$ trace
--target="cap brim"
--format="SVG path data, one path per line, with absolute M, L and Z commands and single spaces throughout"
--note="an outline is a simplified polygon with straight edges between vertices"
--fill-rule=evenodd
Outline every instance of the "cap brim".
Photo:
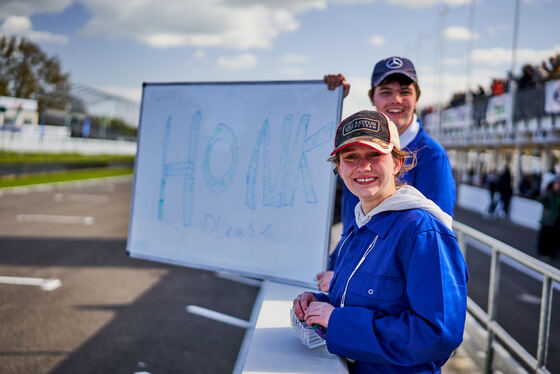
M 399 74 L 404 75 L 410 78 L 413 82 L 418 83 L 416 76 L 413 75 L 409 73 L 401 71 L 388 71 L 374 82 L 372 82 L 374 86 L 378 86 L 384 79 L 391 75 L 395 74 Z
M 334 150 L 330 155 L 331 156 L 335 155 L 338 152 L 347 147 L 351 145 L 357 144 L 364 145 L 377 151 L 382 154 L 388 154 L 393 150 L 394 146 L 391 142 L 385 146 L 378 143 L 365 140 L 351 140 L 347 143 L 344 143 Z

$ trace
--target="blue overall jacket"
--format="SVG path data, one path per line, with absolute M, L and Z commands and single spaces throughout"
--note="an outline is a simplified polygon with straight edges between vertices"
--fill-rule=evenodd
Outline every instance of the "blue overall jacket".
M 446 225 L 425 210 L 416 208 L 403 210 L 383 211 L 375 215 L 361 228 L 355 222 L 346 230 L 341 241 L 335 271 L 328 294 L 314 294 L 321 301 L 328 302 L 335 307 L 329 319 L 326 337 L 327 348 L 330 352 L 356 361 L 353 367 L 355 373 L 438 373 L 453 351 L 461 343 L 465 324 L 468 274 L 465 262 L 454 235 Z

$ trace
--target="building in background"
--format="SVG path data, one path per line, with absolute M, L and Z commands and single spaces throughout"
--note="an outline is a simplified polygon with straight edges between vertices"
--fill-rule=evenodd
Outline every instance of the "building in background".
M 0 96 L 0 126 L 10 126 L 14 128 L 21 128 L 24 124 L 27 125 L 38 124 L 38 105 L 37 100 L 17 98 L 13 97 Z
M 560 80 L 548 80 L 542 84 L 527 88 L 519 88 L 496 94 L 474 96 L 471 102 L 451 103 L 441 110 L 434 108 L 426 108 L 420 115 L 426 130 L 446 148 L 454 171 L 457 183 L 465 183 L 477 186 L 486 186 L 486 175 L 499 173 L 508 168 L 513 174 L 513 187 L 517 194 L 529 197 L 537 197 L 540 190 L 541 175 L 553 169 L 557 175 L 560 171 Z

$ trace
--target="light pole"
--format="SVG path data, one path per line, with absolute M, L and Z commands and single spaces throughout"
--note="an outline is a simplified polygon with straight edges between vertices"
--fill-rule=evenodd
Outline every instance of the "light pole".
M 473 101 L 473 96 L 471 88 L 472 64 L 471 54 L 474 37 L 474 31 L 475 9 L 475 1 L 473 0 L 470 5 L 469 11 L 469 15 L 468 26 L 470 35 L 469 35 L 467 43 L 466 76 L 466 102 L 467 106 L 471 105 Z M 470 128 L 472 116 L 472 112 L 467 118 L 467 130 Z
M 441 139 L 442 134 L 442 129 L 443 107 L 442 100 L 443 92 L 442 94 L 443 86 L 443 66 L 444 44 L 444 33 L 445 19 L 447 11 L 447 6 L 443 5 L 441 11 L 440 10 L 439 30 L 438 65 L 437 96 L 438 118 L 438 135 Z
M 516 0 L 514 19 L 513 37 L 512 54 L 511 77 L 509 84 L 509 89 L 513 102 L 511 113 L 511 124 L 515 129 L 514 118 L 515 108 L 516 104 L 517 86 L 515 78 L 515 73 L 517 61 L 518 36 L 520 5 L 520 0 Z M 521 163 L 521 157 L 522 153 L 519 145 L 517 144 L 515 154 L 519 157 L 514 158 L 515 162 L 513 175 L 514 191 L 518 193 L 518 187 L 522 172 Z
M 518 38 L 519 18 L 520 0 L 516 0 L 515 10 L 514 17 L 513 40 L 512 51 L 512 60 L 511 71 L 512 77 L 514 76 L 516 68 L 517 60 Z M 510 83 L 515 85 L 514 80 L 512 79 Z

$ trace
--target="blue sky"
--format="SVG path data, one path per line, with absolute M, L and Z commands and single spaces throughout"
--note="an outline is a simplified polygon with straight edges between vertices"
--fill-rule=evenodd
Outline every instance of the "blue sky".
M 352 85 L 351 92 L 344 104 L 345 115 L 370 106 L 367 97 L 371 70 L 377 60 L 393 55 L 408 56 L 415 63 L 422 91 L 420 107 L 451 99 L 451 93 L 465 90 L 467 83 L 467 64 L 470 45 L 471 85 L 489 88 L 492 77 L 504 77 L 512 67 L 515 0 L 479 0 L 472 4 L 470 0 L 252 0 L 81 0 L 0 0 L 0 34 L 24 36 L 39 44 L 48 55 L 58 55 L 64 71 L 70 73 L 72 82 L 86 84 L 107 92 L 140 100 L 142 82 L 239 81 L 321 79 L 325 73 L 344 73 Z M 520 0 L 516 74 L 524 63 L 539 64 L 560 50 L 559 26 L 560 0 Z M 469 12 L 474 9 L 473 29 L 469 29 Z

